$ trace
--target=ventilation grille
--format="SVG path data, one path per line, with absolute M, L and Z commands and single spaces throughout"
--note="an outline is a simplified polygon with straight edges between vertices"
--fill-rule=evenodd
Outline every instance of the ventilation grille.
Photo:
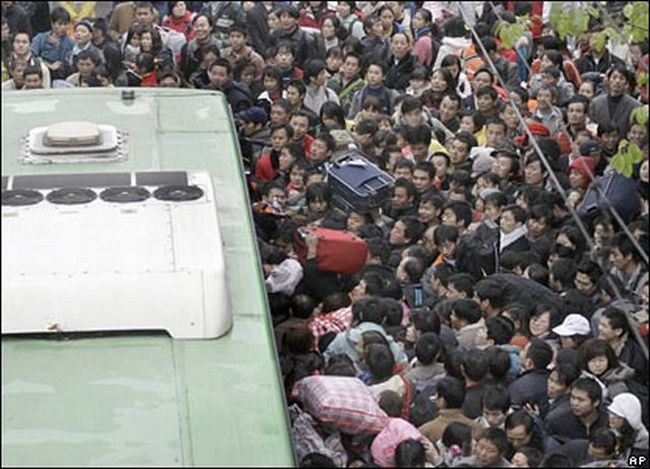
M 61 331 L 65 332 L 165 330 L 174 338 L 215 338 L 227 332 L 232 321 L 225 266 L 212 179 L 208 173 L 179 171 L 95 174 L 19 175 L 3 177 L 2 206 L 2 299 L 3 311 L 2 334 L 13 334 Z

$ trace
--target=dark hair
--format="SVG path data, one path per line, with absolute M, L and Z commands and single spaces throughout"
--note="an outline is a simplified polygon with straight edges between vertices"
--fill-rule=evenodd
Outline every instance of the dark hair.
M 495 80 L 495 76 L 493 72 L 489 69 L 485 67 L 481 67 L 474 73 L 474 77 L 481 73 L 487 73 L 490 77 L 490 85 L 494 84 Z M 484 87 L 487 88 L 487 87 L 488 86 Z M 493 98 L 496 99 L 496 98 L 497 97 Z
M 430 365 L 435 362 L 444 350 L 444 346 L 437 333 L 431 332 L 424 332 L 418 339 L 415 345 L 415 355 L 417 358 L 418 362 L 424 365 Z M 430 314 L 429 316 L 438 317 L 434 314 Z
M 477 296 L 482 300 L 489 300 L 491 306 L 495 308 L 502 308 L 505 304 L 506 297 L 505 296 L 505 291 L 502 285 L 494 279 L 486 278 L 476 283 L 474 290 Z
M 475 281 L 473 277 L 469 274 L 465 273 L 458 273 L 451 276 L 448 280 L 448 285 L 453 285 L 455 289 L 459 291 L 464 293 L 468 299 L 472 298 L 474 294 L 474 285 Z
M 560 468 L 571 467 L 572 463 L 570 459 L 566 456 L 562 454 L 556 453 L 552 453 L 545 456 L 539 464 L 538 468 L 539 467 L 551 468 L 556 467 Z
M 338 467 L 333 460 L 329 457 L 321 453 L 317 452 L 312 452 L 305 455 L 300 462 L 299 467 L 304 468 L 314 468 L 327 467 L 331 468 Z
M 402 409 L 403 405 L 403 401 L 401 396 L 397 392 L 390 390 L 385 390 L 380 393 L 377 400 L 380 408 L 390 417 L 394 417 L 397 418 L 401 416 Z
M 566 363 L 558 363 L 552 371 L 556 373 L 559 381 L 566 387 L 570 387 L 576 379 L 580 376 L 580 372 L 574 363 L 564 362 Z
M 505 212 L 511 212 L 516 222 L 523 223 L 527 222 L 528 216 L 525 210 L 517 205 L 514 204 L 507 206 L 502 209 L 502 214 Z
M 301 143 L 297 142 L 289 142 L 284 145 L 283 149 L 287 149 L 289 153 L 293 156 L 295 160 L 305 159 L 305 152 L 304 147 Z
M 600 339 L 587 339 L 579 348 L 577 354 L 577 362 L 581 369 L 588 371 L 588 362 L 592 359 L 599 356 L 605 356 L 608 362 L 608 366 L 605 372 L 618 367 L 619 365 L 619 361 L 611 345 L 607 341 Z
M 425 451 L 424 447 L 420 441 L 413 439 L 407 439 L 400 442 L 395 449 L 395 463 L 396 467 L 424 467 L 426 459 L 425 458 Z
M 632 242 L 625 233 L 619 233 L 614 238 L 612 242 L 612 247 L 618 249 L 624 257 L 631 255 L 633 261 L 637 264 L 643 263 L 643 259 L 641 253 L 636 248 Z M 638 240 L 638 242 L 647 255 L 648 249 L 648 240 L 647 236 L 643 235 Z
M 279 130 L 284 129 L 289 139 L 293 136 L 293 129 L 290 125 L 286 124 L 281 124 L 275 123 L 270 125 L 270 134 L 272 134 L 276 131 Z
M 555 261 L 551 267 L 551 273 L 555 281 L 559 282 L 563 289 L 569 289 L 573 288 L 576 271 L 573 259 L 564 258 L 560 258 Z
M 417 193 L 413 182 L 402 178 L 398 178 L 395 182 L 393 189 L 393 193 L 399 187 L 405 188 L 407 192 L 407 197 L 415 197 Z M 408 160 L 401 160 L 404 161 L 409 161 L 411 170 L 413 170 L 412 162 Z
M 314 59 L 307 60 L 303 66 L 304 75 L 303 78 L 304 82 L 308 84 L 311 80 L 311 78 L 315 78 L 318 74 L 327 69 L 327 65 L 324 60 L 316 58 Z
M 465 397 L 466 390 L 465 388 L 465 384 L 462 380 L 449 376 L 447 376 L 438 383 L 437 392 L 438 396 L 444 399 L 447 407 L 453 409 L 462 407 Z
M 340 105 L 333 101 L 327 101 L 321 105 L 320 116 L 321 123 L 324 117 L 330 117 L 336 119 L 341 129 L 346 129 L 346 124 L 344 110 Z
M 525 410 L 517 410 L 506 417 L 505 426 L 506 431 L 511 430 L 519 426 L 523 426 L 527 435 L 531 435 L 528 445 L 537 449 L 543 452 L 545 449 L 545 445 L 544 438 L 539 426 L 535 425 L 535 422 L 532 417 Z
M 204 18 L 208 21 L 210 27 L 214 26 L 213 25 L 213 22 L 211 16 L 206 13 L 197 13 L 195 17 L 192 20 L 192 25 L 194 26 L 199 18 L 203 17 Z
M 607 318 L 609 322 L 612 329 L 619 329 L 623 330 L 621 335 L 627 334 L 629 335 L 631 331 L 626 315 L 622 310 L 615 307 L 610 306 L 603 312 L 602 317 Z
M 230 62 L 226 59 L 221 57 L 219 57 L 211 64 L 210 65 L 210 69 L 208 70 L 212 70 L 214 67 L 218 66 L 222 67 L 226 69 L 228 75 L 231 76 L 232 74 L 232 66 Z
M 409 243 L 414 243 L 418 241 L 422 234 L 424 230 L 422 224 L 416 217 L 412 216 L 404 216 L 399 218 L 396 222 L 400 221 L 404 224 L 405 228 L 405 238 L 409 239 Z
M 519 96 L 524 104 L 528 102 L 530 98 L 529 99 L 529 94 L 527 90 L 519 86 L 516 86 L 509 89 L 510 92 L 513 92 Z
M 491 117 L 486 120 L 485 124 L 486 130 L 489 125 L 496 125 L 501 126 L 504 130 L 504 132 L 507 132 L 507 126 L 506 124 L 501 118 L 497 117 Z
M 525 455 L 528 463 L 529 467 L 540 467 L 539 464 L 543 457 L 543 453 L 537 449 L 529 446 L 524 447 L 520 448 L 516 452 L 520 452 Z M 519 5 L 521 4 L 516 4 Z
M 453 211 L 457 219 L 463 222 L 464 227 L 468 227 L 472 220 L 473 212 L 472 207 L 467 202 L 457 201 L 449 201 L 443 208 L 443 210 L 450 209 Z
M 137 69 L 142 71 L 149 72 L 153 72 L 155 69 L 155 59 L 153 54 L 144 52 L 137 55 L 135 63 Z
M 70 23 L 71 21 L 71 17 L 68 11 L 61 7 L 55 7 L 50 14 L 50 21 L 52 24 L 57 22 Z
M 382 261 L 383 264 L 387 261 L 390 254 L 390 247 L 384 239 L 380 238 L 373 237 L 366 240 L 371 257 L 379 257 Z
M 466 299 L 461 299 L 453 301 L 453 311 L 456 317 L 462 320 L 464 320 L 471 324 L 478 322 L 481 318 L 481 313 L 480 308 L 478 304 L 472 300 Z
M 617 442 L 616 436 L 614 434 L 610 429 L 606 428 L 602 428 L 595 431 L 589 435 L 589 443 L 594 447 L 603 449 L 606 455 L 612 456 L 615 453 Z
M 515 329 L 514 324 L 508 318 L 501 316 L 494 316 L 486 319 L 487 339 L 492 339 L 496 345 L 505 345 L 510 343 L 514 335 Z
M 472 439 L 472 429 L 467 425 L 457 421 L 449 423 L 444 430 L 441 439 L 443 444 L 447 449 L 454 445 L 458 445 L 462 450 L 462 454 L 467 457 L 471 453 Z
M 306 189 L 305 196 L 307 203 L 321 200 L 329 203 L 331 200 L 331 191 L 327 183 L 321 182 L 317 182 L 309 185 Z
M 455 226 L 443 225 L 439 225 L 436 229 L 434 233 L 434 240 L 435 244 L 439 246 L 444 243 L 449 241 L 455 244 L 458 240 L 459 235 L 458 230 Z
M 372 296 L 369 298 L 364 298 L 354 303 L 352 309 L 353 317 L 361 322 L 370 322 L 381 325 L 385 317 L 385 311 L 386 309 L 384 303 L 373 295 L 377 294 L 381 295 L 381 279 L 379 276 L 379 292 L 375 291 L 367 291 Z M 362 279 L 366 281 L 367 286 L 367 290 L 377 290 L 377 286 L 374 284 L 372 276 L 367 275 Z
M 162 38 L 160 33 L 157 29 L 152 26 L 148 26 L 141 31 L 141 36 L 146 33 L 151 34 L 152 42 L 152 49 L 151 53 L 155 56 L 157 54 L 163 49 L 163 45 Z
M 437 338 L 441 328 L 441 322 L 439 316 L 428 307 L 424 307 L 420 308 L 415 308 L 411 310 L 412 321 L 416 330 L 420 331 L 423 335 L 430 332 L 435 334 Z M 416 350 L 416 356 L 417 354 L 417 348 Z
M 489 85 L 487 86 L 483 86 L 476 91 L 475 95 L 477 98 L 482 96 L 489 95 L 492 100 L 496 101 L 498 99 L 498 95 L 497 91 L 491 86 Z
M 497 44 L 495 40 L 492 36 L 484 36 L 480 38 L 480 40 L 483 45 L 486 52 L 488 53 L 497 51 Z
M 511 400 L 510 395 L 507 389 L 499 385 L 494 386 L 492 385 L 487 385 L 481 397 L 481 405 L 482 409 L 493 410 L 498 410 L 504 413 L 507 413 L 511 405 Z
M 386 345 L 377 343 L 373 343 L 365 347 L 365 362 L 373 376 L 377 381 L 382 381 L 388 378 L 392 375 L 393 368 L 395 364 L 395 360 L 390 348 Z
M 431 142 L 431 131 L 430 127 L 425 124 L 422 124 L 415 127 L 407 127 L 406 132 L 406 139 L 410 145 L 420 144 L 424 144 L 428 147 Z
M 75 58 L 75 64 L 82 60 L 91 60 L 96 67 L 101 64 L 101 57 L 91 49 L 85 49 L 80 52 Z
M 606 75 L 608 80 L 614 72 L 618 72 L 620 74 L 625 78 L 631 91 L 633 89 L 636 87 L 636 79 L 634 73 L 628 70 L 624 63 L 615 63 L 607 70 Z
M 508 450 L 509 444 L 505 431 L 497 428 L 490 428 L 483 429 L 480 439 L 486 439 L 496 447 L 501 456 Z
M 431 76 L 437 73 L 441 73 L 446 84 L 446 88 L 444 93 L 448 93 L 455 92 L 457 86 L 457 82 L 455 77 L 451 73 L 448 69 L 444 68 L 439 68 L 432 71 Z
M 544 340 L 536 338 L 532 338 L 530 341 L 530 345 L 526 354 L 526 358 L 532 360 L 535 370 L 545 370 L 546 368 L 551 362 L 553 358 L 553 351 L 550 345 Z
M 81 76 L 80 74 L 79 81 L 80 85 L 85 84 L 89 87 L 101 87 L 102 85 L 101 81 L 100 81 L 98 76 L 95 72 L 91 74 L 86 76 Z M 27 68 L 24 73 L 25 76 L 27 73 Z M 40 68 L 39 71 L 40 73 Z
M 486 348 L 485 351 L 487 355 L 489 364 L 488 366 L 488 370 L 492 378 L 496 380 L 500 380 L 505 379 L 511 367 L 511 361 L 510 354 L 499 346 L 494 345 Z
M 42 70 L 39 63 L 32 63 L 30 64 L 29 64 L 24 68 L 23 75 L 25 78 L 27 75 L 31 75 L 35 74 L 39 76 L 42 80 L 43 75 Z
M 602 403 L 603 393 L 602 389 L 600 385 L 595 379 L 588 377 L 581 377 L 572 383 L 571 389 L 577 389 L 586 392 L 591 402 L 598 401 L 600 405 Z
M 283 349 L 284 347 L 289 354 L 305 354 L 310 352 L 314 339 L 314 337 L 306 321 L 301 321 L 291 325 L 285 332 L 282 339 Z
M 447 20 L 443 27 L 444 36 L 457 38 L 466 36 L 466 26 L 464 20 L 459 16 L 453 16 Z
M 486 355 L 482 351 L 476 350 L 471 350 L 464 356 L 462 365 L 464 372 L 467 378 L 475 382 L 480 382 L 488 375 L 488 360 Z

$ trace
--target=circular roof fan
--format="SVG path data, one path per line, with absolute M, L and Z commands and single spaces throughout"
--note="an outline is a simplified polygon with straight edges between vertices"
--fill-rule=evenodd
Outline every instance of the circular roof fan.
M 44 196 L 40 192 L 28 190 L 15 189 L 17 190 L 8 190 L 2 191 L 2 205 L 11 206 L 23 206 L 36 204 L 43 200 Z
M 99 194 L 101 199 L 107 202 L 126 203 L 143 201 L 147 199 L 151 196 L 150 192 L 144 187 L 114 187 L 112 188 L 107 188 Z
M 171 185 L 167 186 L 163 186 L 157 189 L 154 193 L 154 197 L 160 200 L 167 201 L 173 201 L 178 202 L 196 200 L 203 196 L 203 190 L 197 186 L 175 185 Z
M 78 188 L 63 188 L 51 192 L 45 197 L 48 201 L 55 204 L 70 205 L 83 204 L 88 203 L 96 199 L 97 195 L 94 191 L 88 189 Z

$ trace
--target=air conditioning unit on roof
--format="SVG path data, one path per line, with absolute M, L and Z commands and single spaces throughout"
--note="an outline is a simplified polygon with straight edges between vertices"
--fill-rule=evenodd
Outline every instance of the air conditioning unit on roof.
M 103 125 L 85 121 L 68 121 L 31 129 L 23 139 L 19 158 L 21 162 L 31 164 L 70 163 L 78 163 L 114 161 L 121 161 L 126 159 L 128 151 L 127 142 L 127 133 L 117 129 L 111 125 Z
M 3 311 L 2 334 L 15 333 L 147 330 L 166 330 L 174 338 L 214 338 L 227 332 L 231 325 L 230 299 L 226 284 L 224 258 L 212 180 L 208 173 L 180 171 L 94 174 L 25 175 L 2 177 L 2 299 Z

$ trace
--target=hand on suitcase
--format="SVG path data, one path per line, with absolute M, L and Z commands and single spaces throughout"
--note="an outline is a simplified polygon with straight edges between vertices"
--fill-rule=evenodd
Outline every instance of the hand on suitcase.
M 305 230 L 301 234 L 304 238 L 307 249 L 307 259 L 312 259 L 316 258 L 317 254 L 318 243 L 320 238 L 313 232 Z

